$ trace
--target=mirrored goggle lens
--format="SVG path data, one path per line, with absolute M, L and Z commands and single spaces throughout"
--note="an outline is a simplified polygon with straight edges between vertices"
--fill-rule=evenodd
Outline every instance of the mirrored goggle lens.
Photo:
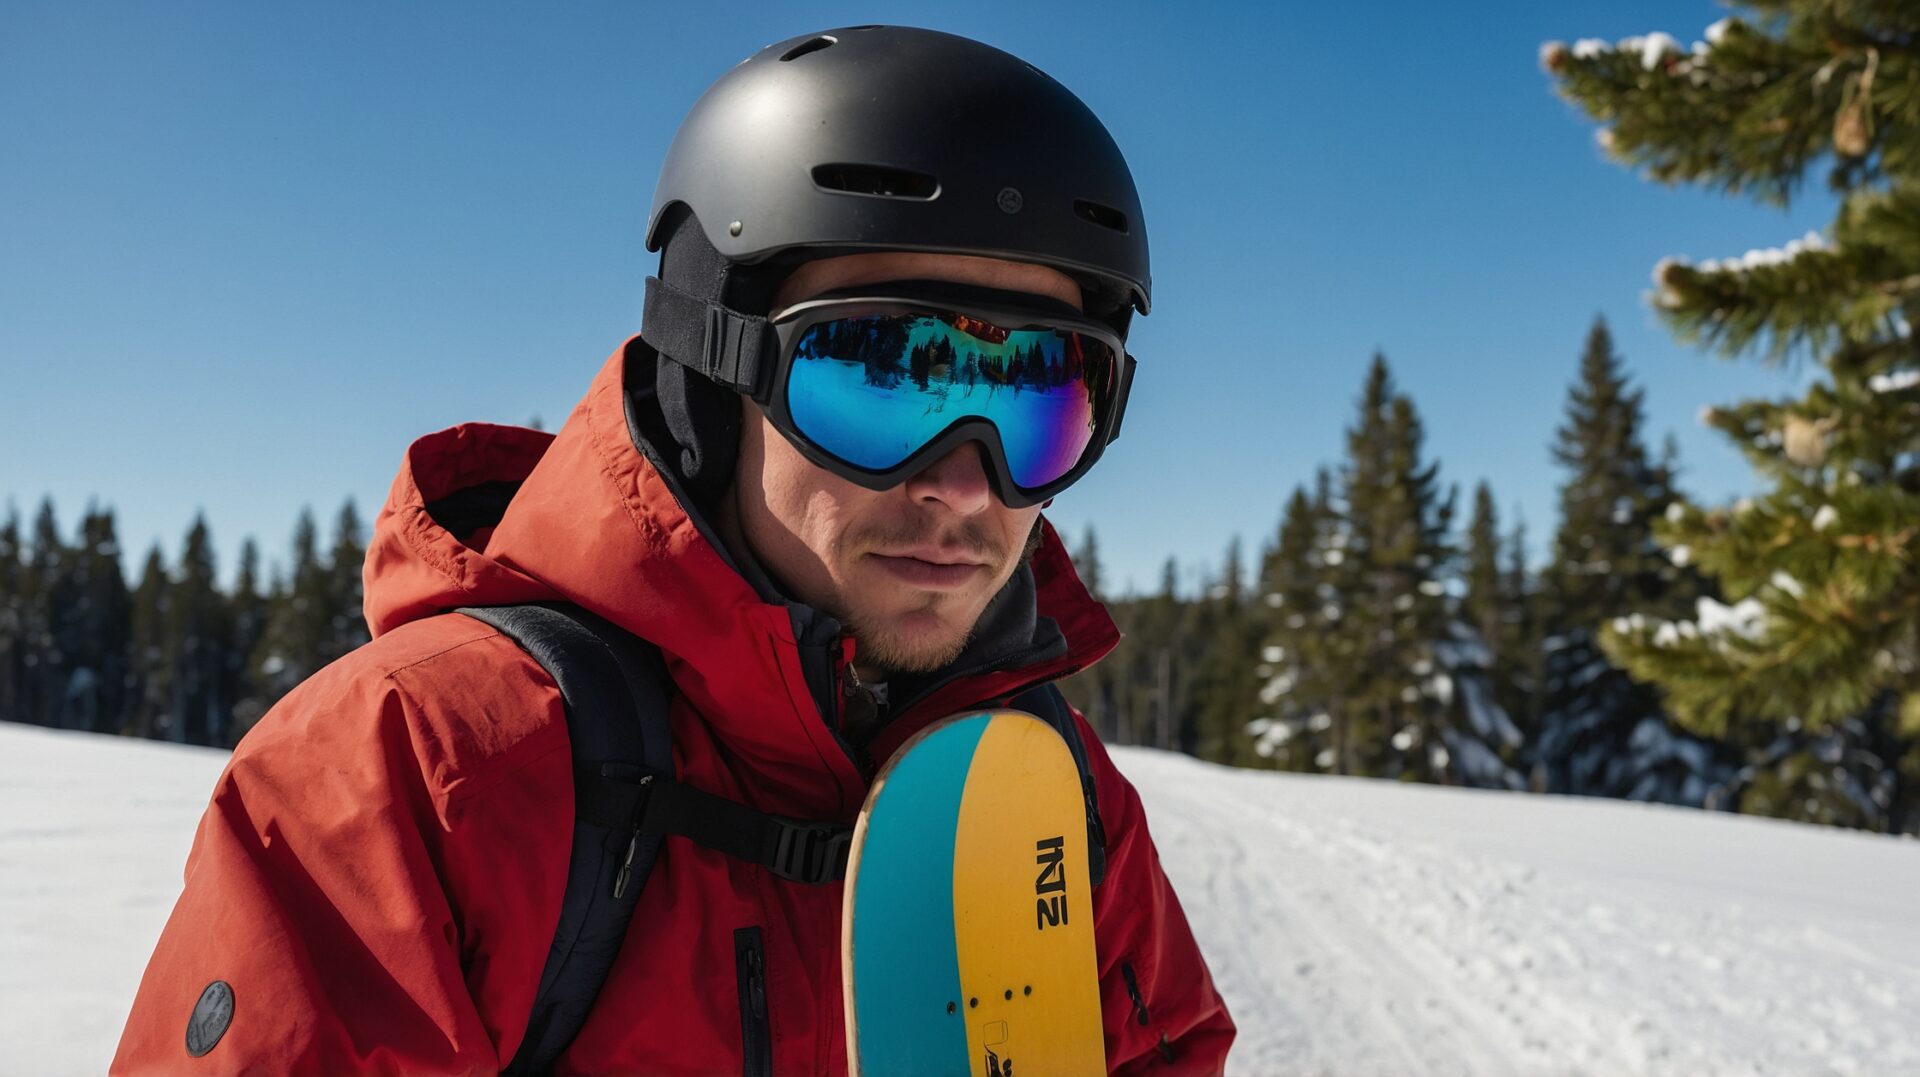
M 805 329 L 796 341 L 787 386 L 787 403 L 794 425 L 819 447 L 857 467 L 877 472 L 895 468 L 961 418 L 979 417 L 995 424 L 1012 480 L 1021 488 L 1038 489 L 1066 475 L 1081 459 L 1108 410 L 1116 379 L 1114 351 L 1100 339 L 1073 331 L 1052 329 L 1007 330 L 961 313 L 864 315 L 824 322 Z

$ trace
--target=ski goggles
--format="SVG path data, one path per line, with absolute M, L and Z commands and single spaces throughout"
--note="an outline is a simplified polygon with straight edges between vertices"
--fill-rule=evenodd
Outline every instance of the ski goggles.
M 872 294 L 837 293 L 797 304 L 772 321 L 779 355 L 760 401 L 773 424 L 811 461 L 863 487 L 890 489 L 968 440 L 981 445 L 996 493 L 1008 507 L 1020 508 L 1046 501 L 1084 475 L 1118 433 L 1135 362 L 1110 326 L 1022 294 L 931 283 L 875 286 Z

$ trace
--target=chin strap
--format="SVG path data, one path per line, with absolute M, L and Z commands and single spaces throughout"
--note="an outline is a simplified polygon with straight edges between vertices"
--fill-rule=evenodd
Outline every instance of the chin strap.
M 777 338 L 770 322 L 765 318 L 746 315 L 707 301 L 650 276 L 646 279 L 642 336 L 660 353 L 726 387 L 759 400 L 764 400 L 763 382 L 769 380 Z

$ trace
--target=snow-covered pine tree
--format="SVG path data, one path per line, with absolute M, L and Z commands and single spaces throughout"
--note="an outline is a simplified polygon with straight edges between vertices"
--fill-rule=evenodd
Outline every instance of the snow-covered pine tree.
M 1477 485 L 1461 571 L 1463 587 L 1450 633 L 1437 650 L 1442 671 L 1446 674 L 1456 725 L 1472 732 L 1472 738 L 1455 735 L 1449 746 L 1473 778 L 1467 783 L 1519 789 L 1525 782 L 1513 765 L 1524 740 L 1515 717 L 1527 702 L 1528 651 L 1525 576 L 1513 577 L 1506 563 L 1507 545 L 1501 533 L 1490 487 L 1483 481 Z
M 1662 182 L 1691 182 L 1784 205 L 1817 168 L 1844 200 L 1829 237 L 1814 233 L 1779 248 L 1721 261 L 1664 260 L 1655 268 L 1655 308 L 1680 339 L 1773 363 L 1811 355 L 1820 376 L 1799 400 L 1749 401 L 1706 416 L 1748 456 L 1770 489 L 1730 510 L 1679 506 L 1659 530 L 1662 541 L 1715 577 L 1733 605 L 1703 599 L 1691 617 L 1620 622 L 1604 642 L 1627 669 L 1661 686 L 1676 717 L 1705 733 L 1776 746 L 1755 766 L 1778 769 L 1805 754 L 1786 811 L 1898 832 L 1920 829 L 1920 370 L 1913 324 L 1920 314 L 1920 6 L 1901 0 L 1769 0 L 1743 4 L 1688 51 L 1667 35 L 1543 48 L 1542 59 L 1565 97 L 1605 124 L 1603 143 L 1616 160 Z
M 1334 697 L 1335 671 L 1348 668 L 1336 651 L 1341 641 L 1326 631 L 1337 612 L 1327 557 L 1336 528 L 1331 506 L 1331 477 L 1321 469 L 1312 495 L 1297 487 L 1287 502 L 1276 538 L 1264 553 L 1258 586 L 1260 622 L 1264 629 L 1255 673 L 1260 685 L 1247 728 L 1254 752 L 1263 765 L 1291 771 L 1334 771 L 1338 762 L 1333 713 L 1342 708 Z
M 229 658 L 233 645 L 233 616 L 226 596 L 218 590 L 212 538 L 203 514 L 197 514 L 186 538 L 180 562 L 169 590 L 165 621 L 166 645 L 173 691 L 169 707 L 169 739 L 204 745 L 229 746 L 234 687 Z
M 1541 578 L 1544 631 L 1541 705 L 1531 754 L 1545 791 L 1699 805 L 1733 771 L 1719 748 L 1675 728 L 1663 710 L 1658 692 L 1612 664 L 1599 646 L 1600 628 L 1613 618 L 1669 615 L 1690 608 L 1699 591 L 1693 575 L 1670 559 L 1654 539 L 1654 524 L 1675 502 L 1672 461 L 1652 459 L 1644 442 L 1643 393 L 1630 385 L 1604 320 L 1597 317 L 1589 333 L 1552 451 L 1568 475 L 1560 490 L 1560 520 L 1551 560 Z
M 1332 715 L 1336 761 L 1339 771 L 1434 782 L 1510 785 L 1515 780 L 1486 741 L 1506 735 L 1498 722 L 1481 723 L 1496 709 L 1489 692 L 1460 693 L 1460 677 L 1485 679 L 1475 664 L 1484 654 L 1465 646 L 1450 612 L 1443 578 L 1456 554 L 1449 541 L 1454 495 L 1439 489 L 1438 465 L 1422 462 L 1423 428 L 1411 400 L 1395 391 L 1384 356 L 1376 356 L 1367 377 L 1356 422 L 1348 431 L 1348 460 L 1342 471 L 1334 538 L 1322 559 L 1333 591 L 1328 631 L 1341 661 L 1335 669 L 1337 710 Z

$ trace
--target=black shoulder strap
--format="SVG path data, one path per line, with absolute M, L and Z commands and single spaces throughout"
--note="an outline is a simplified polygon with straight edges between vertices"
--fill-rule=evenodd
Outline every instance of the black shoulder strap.
M 636 832 L 605 809 L 623 787 L 636 788 L 672 775 L 669 705 L 670 680 L 657 649 L 580 608 L 556 603 L 505 607 L 468 607 L 458 611 L 493 626 L 520 645 L 553 677 L 565 702 L 575 779 L 577 809 L 569 870 L 561 912 L 522 1044 L 504 1073 L 544 1073 L 550 1069 L 581 1028 L 620 948 L 645 878 L 658 852 L 660 836 Z
M 1011 699 L 1009 705 L 1040 717 L 1056 730 L 1068 744 L 1080 777 L 1088 829 L 1088 852 L 1090 884 L 1096 886 L 1103 882 L 1106 866 L 1105 834 L 1097 803 L 1096 787 L 1085 744 L 1068 704 L 1057 685 L 1050 682 L 1033 688 Z
M 822 885 L 844 877 L 852 827 L 778 817 L 673 781 L 670 715 L 671 679 L 656 647 L 580 607 L 560 602 L 502 607 L 464 607 L 457 611 L 491 625 L 516 642 L 553 677 L 565 704 L 574 773 L 576 809 L 572 851 L 562 907 L 522 1044 L 504 1074 L 548 1072 L 583 1025 L 622 945 L 640 893 L 666 835 L 679 835 L 797 882 Z M 1016 697 L 1009 704 L 1043 718 L 1066 740 L 1079 770 L 1088 821 L 1090 882 L 1098 886 L 1105 873 L 1105 841 L 1084 741 L 1059 688 L 1046 683 Z

